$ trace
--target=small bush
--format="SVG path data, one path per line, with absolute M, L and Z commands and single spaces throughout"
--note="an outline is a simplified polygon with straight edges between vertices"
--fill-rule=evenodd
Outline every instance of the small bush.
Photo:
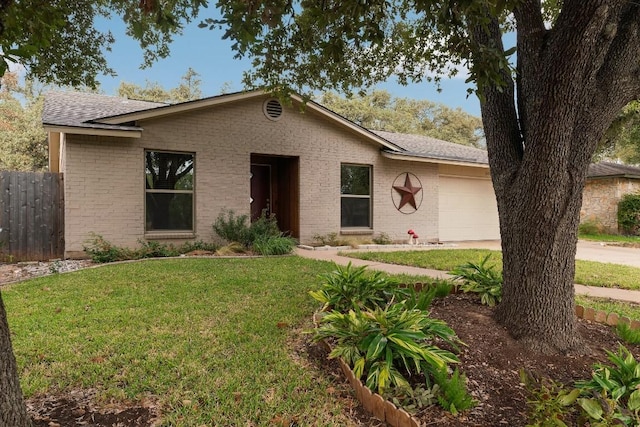
M 605 230 L 602 224 L 595 220 L 589 220 L 581 223 L 578 229 L 580 234 L 593 235 L 602 234 Z
M 636 236 L 640 235 L 640 194 L 626 194 L 620 201 L 618 205 L 618 215 L 617 213 L 619 227 L 622 234 Z
M 454 276 L 454 280 L 460 280 L 463 282 L 461 289 L 465 292 L 471 292 L 480 294 L 482 304 L 490 306 L 494 306 L 501 301 L 503 279 L 501 273 L 495 270 L 495 265 L 487 265 L 492 254 L 488 254 L 483 260 L 478 263 L 469 262 L 456 268 L 448 273 Z
M 287 236 L 279 236 L 260 236 L 254 241 L 252 247 L 255 252 L 261 255 L 267 256 L 272 255 L 281 255 L 290 254 L 296 246 L 296 240 Z
M 190 252 L 194 250 L 205 250 L 213 252 L 217 249 L 216 245 L 199 241 L 191 242 L 187 242 L 177 247 L 172 244 L 167 244 L 155 241 L 148 241 L 138 240 L 140 247 L 136 249 L 123 248 L 112 244 L 99 235 L 92 233 L 90 238 L 85 242 L 84 251 L 89 255 L 93 262 L 102 263 L 158 257 L 173 257 Z
M 253 251 L 258 254 L 263 255 L 282 255 L 291 253 L 295 247 L 296 242 L 293 238 L 286 236 L 279 230 L 275 216 L 268 217 L 264 214 L 254 222 L 248 224 L 248 216 L 244 215 L 236 216 L 232 210 L 225 210 L 218 217 L 213 226 L 215 233 L 230 244 L 236 242 L 243 246 L 245 251 Z M 228 250 L 223 252 L 228 254 Z M 234 247 L 233 250 L 238 249 Z
M 373 237 L 372 241 L 376 244 L 381 245 L 387 245 L 392 244 L 392 240 L 391 239 L 387 233 L 382 232 L 377 236 Z
M 335 265 L 336 269 L 332 272 L 321 276 L 324 281 L 320 290 L 308 292 L 315 299 L 324 304 L 323 310 L 330 309 L 345 312 L 351 309 L 372 308 L 385 306 L 398 288 L 397 283 L 389 279 L 379 271 L 367 275 L 365 266 L 353 267 L 350 261 L 346 267 Z
M 528 426 L 533 427 L 545 427 L 549 425 L 557 426 L 568 425 L 564 422 L 568 420 L 576 410 L 575 405 L 580 394 L 580 389 L 575 388 L 570 390 L 565 389 L 564 385 L 556 382 L 550 379 L 536 377 L 521 369 L 520 374 L 521 383 L 523 383 L 529 394 L 527 401 L 529 408 L 529 421 Z
M 236 242 L 248 247 L 250 243 L 250 233 L 248 225 L 247 227 L 248 215 L 242 215 L 236 216 L 233 210 L 223 210 L 216 219 L 213 225 L 214 232 L 228 243 Z
M 84 251 L 88 254 L 93 262 L 100 263 L 105 263 L 133 259 L 137 258 L 135 252 L 128 249 L 119 247 L 112 244 L 99 235 L 91 233 L 91 237 L 87 240 L 83 246 Z

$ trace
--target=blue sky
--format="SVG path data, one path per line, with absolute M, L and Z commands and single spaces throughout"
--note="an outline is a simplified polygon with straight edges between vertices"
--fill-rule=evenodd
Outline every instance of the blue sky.
M 113 95 L 121 81 L 143 85 L 147 81 L 158 82 L 165 88 L 178 86 L 181 77 L 190 67 L 200 74 L 203 95 L 208 96 L 218 95 L 226 84 L 232 92 L 242 90 L 242 72 L 250 68 L 250 61 L 234 59 L 234 53 L 229 40 L 222 40 L 222 31 L 201 29 L 196 26 L 200 19 L 186 27 L 182 35 L 176 36 L 172 44 L 170 57 L 158 61 L 152 67 L 144 69 L 139 68 L 143 61 L 142 52 L 137 43 L 128 37 L 124 31 L 124 26 L 119 19 L 100 23 L 111 30 L 116 39 L 111 52 L 107 52 L 108 63 L 117 73 L 116 77 L 103 76 L 99 78 L 101 89 L 105 94 Z M 464 78 L 444 79 L 441 84 L 442 91 L 438 92 L 434 84 L 426 82 L 405 86 L 400 85 L 393 79 L 377 87 L 390 91 L 393 96 L 427 100 L 442 103 L 452 108 L 460 108 L 473 115 L 480 116 L 479 100 L 474 95 L 467 97 L 467 86 L 464 82 Z

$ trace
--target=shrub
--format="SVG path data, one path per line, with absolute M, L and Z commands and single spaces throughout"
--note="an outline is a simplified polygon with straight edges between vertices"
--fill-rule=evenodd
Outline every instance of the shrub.
M 493 306 L 500 302 L 502 297 L 502 285 L 503 281 L 501 273 L 495 270 L 495 265 L 487 265 L 492 254 L 488 254 L 483 260 L 478 263 L 469 262 L 458 267 L 448 273 L 453 275 L 455 280 L 460 280 L 463 282 L 461 289 L 465 292 L 471 292 L 480 294 L 482 304 Z
M 275 216 L 266 217 L 264 213 L 255 221 L 248 225 L 248 216 L 244 215 L 236 216 L 232 210 L 226 210 L 221 213 L 213 224 L 213 228 L 216 234 L 229 243 L 238 243 L 244 247 L 244 251 L 252 250 L 261 255 L 281 255 L 291 253 L 296 244 L 294 239 L 285 235 L 279 230 Z M 235 246 L 233 250 L 238 249 Z
M 581 223 L 578 229 L 580 234 L 593 235 L 600 234 L 604 232 L 604 228 L 602 224 L 595 220 L 589 220 Z
M 100 235 L 93 233 L 91 233 L 89 238 L 83 246 L 84 251 L 88 254 L 93 262 L 100 263 L 105 263 L 133 259 L 137 258 L 134 251 L 119 247 L 112 244 L 106 240 Z
M 324 304 L 323 310 L 330 309 L 342 312 L 352 309 L 371 308 L 384 306 L 391 298 L 398 287 L 397 283 L 389 279 L 380 272 L 369 274 L 365 273 L 366 267 L 353 267 L 350 261 L 346 267 L 335 265 L 336 269 L 332 272 L 321 276 L 324 280 L 320 290 L 308 292 L 315 299 Z
M 629 235 L 640 235 L 640 194 L 626 194 L 620 201 L 618 205 L 618 215 L 617 213 L 619 227 L 622 234 Z
M 223 210 L 216 219 L 213 225 L 214 232 L 228 243 L 236 242 L 248 247 L 250 243 L 250 236 L 249 227 L 247 226 L 248 216 L 246 215 L 242 215 L 236 216 L 233 210 Z
M 112 244 L 99 235 L 91 233 L 91 237 L 85 242 L 84 251 L 89 255 L 93 262 L 102 263 L 157 257 L 171 257 L 197 250 L 215 251 L 218 246 L 200 241 L 191 242 L 187 242 L 177 247 L 171 244 L 167 244 L 155 241 L 138 241 L 140 247 L 136 249 L 123 248 Z
M 433 344 L 435 337 L 446 340 L 450 336 L 456 337 L 449 343 L 454 346 L 458 343 L 457 335 L 443 322 L 430 318 L 427 312 L 416 309 L 408 310 L 401 304 L 392 304 L 384 308 L 359 310 L 342 313 L 334 311 L 323 317 L 321 326 L 316 330 L 315 340 L 330 338 L 335 339 L 335 345 L 330 354 L 331 358 L 340 357 L 353 368 L 354 374 L 358 379 L 366 375 L 366 386 L 382 394 L 391 386 L 402 388 L 411 387 L 402 373 L 401 369 L 411 374 L 428 374 L 447 368 L 448 364 L 458 362 L 458 358 L 451 352 L 441 349 Z
M 287 236 L 283 236 L 260 236 L 254 241 L 252 247 L 255 252 L 261 255 L 284 255 L 292 252 L 296 245 L 295 239 Z
M 382 232 L 377 236 L 373 237 L 372 241 L 376 244 L 381 245 L 387 245 L 392 244 L 392 240 L 391 239 L 387 233 Z

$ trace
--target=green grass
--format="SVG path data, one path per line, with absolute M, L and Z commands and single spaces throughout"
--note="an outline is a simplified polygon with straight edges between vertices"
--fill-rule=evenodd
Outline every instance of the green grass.
M 26 396 L 85 388 L 97 389 L 101 399 L 134 400 L 150 396 L 158 401 L 162 414 L 162 425 L 198 426 L 203 425 L 268 425 L 275 418 L 295 417 L 299 425 L 349 425 L 340 401 L 329 392 L 330 379 L 311 368 L 297 355 L 293 342 L 300 339 L 316 304 L 306 292 L 319 286 L 318 274 L 331 271 L 332 264 L 295 257 L 264 259 L 198 259 L 156 260 L 107 266 L 63 275 L 55 275 L 32 280 L 3 289 L 23 391 Z
M 582 234 L 582 232 L 579 236 L 580 239 L 602 242 L 608 242 L 631 243 L 640 244 L 640 236 L 626 236 L 622 235 L 602 234 Z
M 449 271 L 460 265 L 470 261 L 478 261 L 484 258 L 487 254 L 491 254 L 497 270 L 502 271 L 502 252 L 480 249 L 435 249 L 437 250 L 413 251 L 375 252 L 355 252 L 341 253 L 342 255 L 360 259 L 446 271 Z M 634 290 L 640 290 L 640 268 L 615 264 L 581 260 L 576 260 L 575 282 L 585 285 L 603 287 L 613 287 Z

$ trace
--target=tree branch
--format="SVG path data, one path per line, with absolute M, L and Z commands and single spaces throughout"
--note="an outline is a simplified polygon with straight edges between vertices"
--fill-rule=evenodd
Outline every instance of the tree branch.
M 489 154 L 490 165 L 496 193 L 500 194 L 514 179 L 518 171 L 524 152 L 524 147 L 517 114 L 514 102 L 514 83 L 509 70 L 503 67 L 498 72 L 502 85 L 495 84 L 485 84 L 479 87 L 480 95 L 483 99 L 481 103 L 481 110 Z M 497 18 L 487 13 L 491 17 L 489 25 L 478 23 L 471 26 L 470 30 L 472 51 L 472 68 L 479 67 L 491 59 L 484 55 L 504 54 L 500 28 Z

